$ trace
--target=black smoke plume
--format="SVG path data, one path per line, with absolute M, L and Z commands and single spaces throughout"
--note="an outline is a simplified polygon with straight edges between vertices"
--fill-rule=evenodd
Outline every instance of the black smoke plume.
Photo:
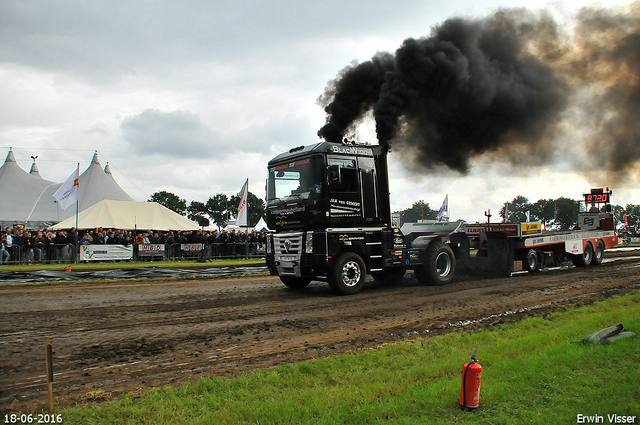
M 442 165 L 463 173 L 468 172 L 474 157 L 487 153 L 510 162 L 544 163 L 550 161 L 554 153 L 554 139 L 560 127 L 567 133 L 567 119 L 574 111 L 573 99 L 596 85 L 600 90 L 587 102 L 582 102 L 583 111 L 580 116 L 597 117 L 597 122 L 590 121 L 591 130 L 586 138 L 574 142 L 592 154 L 591 159 L 598 158 L 601 169 L 615 173 L 630 170 L 640 157 L 640 89 L 640 33 L 634 7 L 623 13 L 602 9 L 583 9 L 576 18 L 577 28 L 570 36 L 545 12 L 535 14 L 523 9 L 506 9 L 480 20 L 453 18 L 432 29 L 430 37 L 405 40 L 395 53 L 379 53 L 369 61 L 348 66 L 327 87 L 320 101 L 328 115 L 327 122 L 317 134 L 327 140 L 339 140 L 351 133 L 364 115 L 373 111 L 379 143 L 401 151 L 410 151 L 421 168 L 430 169 Z

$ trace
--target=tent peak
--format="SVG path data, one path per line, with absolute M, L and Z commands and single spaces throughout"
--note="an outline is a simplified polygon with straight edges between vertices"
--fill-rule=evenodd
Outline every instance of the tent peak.
M 104 172 L 111 175 L 112 173 L 109 166 L 109 164 L 107 161 L 105 168 L 104 167 Z
M 14 153 L 12 149 L 12 147 L 10 147 L 10 149 L 6 158 L 5 162 L 13 162 L 15 163 L 16 161 Z
M 33 175 L 35 175 L 40 176 L 38 167 L 37 166 L 34 159 L 34 161 L 32 165 L 29 173 Z
M 100 166 L 102 166 L 101 165 L 98 159 L 98 154 L 97 149 L 94 153 L 92 160 L 92 164 L 96 164 Z

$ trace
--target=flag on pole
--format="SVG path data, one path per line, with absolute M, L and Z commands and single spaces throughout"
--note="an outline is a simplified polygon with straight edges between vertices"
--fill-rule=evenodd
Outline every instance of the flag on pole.
M 240 227 L 247 227 L 247 205 L 248 183 L 248 179 L 247 179 L 241 190 L 240 195 L 240 201 L 236 221 L 236 225 Z
M 447 194 L 441 206 L 437 215 L 436 220 L 441 221 L 448 221 L 448 194 Z
M 526 221 L 529 222 L 530 222 L 530 211 L 526 211 L 525 213 L 526 217 Z
M 60 187 L 53 195 L 56 200 L 62 209 L 62 210 L 66 210 L 72 205 L 78 201 L 79 177 L 79 164 L 78 167 Z
M 509 202 L 505 203 L 504 221 L 506 223 L 508 222 L 509 218 Z

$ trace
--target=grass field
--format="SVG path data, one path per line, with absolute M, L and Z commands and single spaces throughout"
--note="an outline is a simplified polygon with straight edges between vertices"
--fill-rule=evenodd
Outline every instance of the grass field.
M 580 338 L 611 325 L 622 323 L 629 330 L 640 332 L 640 291 L 616 297 L 595 304 L 474 333 L 461 332 L 380 347 L 252 373 L 234 378 L 205 378 L 184 386 L 159 388 L 94 405 L 83 405 L 58 411 L 68 424 L 445 424 L 578 424 L 578 415 L 601 416 L 604 423 L 609 423 L 607 415 L 635 416 L 635 423 L 640 423 L 640 336 L 623 339 L 608 345 L 594 346 L 574 343 Z M 480 407 L 474 412 L 463 412 L 459 407 L 461 368 L 476 348 L 483 368 Z M 86 398 L 109 398 L 108 394 L 94 394 Z

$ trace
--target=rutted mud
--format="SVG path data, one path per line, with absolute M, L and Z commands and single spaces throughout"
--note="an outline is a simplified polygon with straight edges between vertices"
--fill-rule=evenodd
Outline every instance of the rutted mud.
M 371 280 L 359 295 L 343 297 L 333 295 L 326 284 L 314 282 L 302 292 L 292 291 L 270 276 L 176 281 L 65 283 L 30 285 L 0 286 L 0 412 L 29 412 L 46 409 L 47 404 L 44 347 L 45 336 L 49 336 L 53 347 L 56 405 L 68 405 L 76 402 L 109 399 L 133 390 L 179 383 L 202 376 L 229 376 L 256 369 L 378 345 L 383 343 L 462 330 L 484 328 L 577 305 L 581 305 L 640 288 L 640 260 L 637 252 L 607 252 L 607 259 L 616 258 L 598 267 L 578 268 L 500 278 L 457 276 L 453 284 L 442 287 L 421 286 L 409 272 L 399 284 L 389 287 Z

